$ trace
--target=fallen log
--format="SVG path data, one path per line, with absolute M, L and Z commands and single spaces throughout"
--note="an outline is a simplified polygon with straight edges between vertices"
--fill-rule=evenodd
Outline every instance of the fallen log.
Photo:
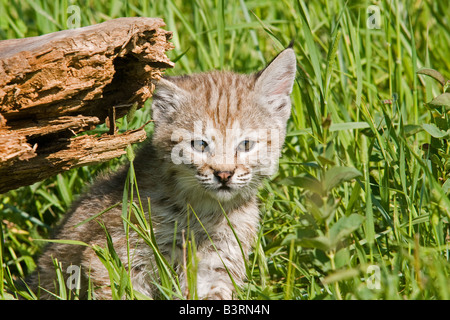
M 172 33 L 161 28 L 166 25 L 161 19 L 147 18 L 120 18 L 91 26 L 61 31 L 37 37 L 0 41 L 0 193 L 36 182 L 72 168 L 106 161 L 125 153 L 126 146 L 146 139 L 144 128 L 119 134 L 115 130 L 115 120 L 127 114 L 131 108 L 143 106 L 154 90 L 153 82 L 159 79 L 166 68 L 174 67 L 165 54 L 174 47 L 169 41 Z M 77 136 L 82 132 L 90 130 L 105 122 L 110 125 L 110 133 L 101 136 L 87 135 Z

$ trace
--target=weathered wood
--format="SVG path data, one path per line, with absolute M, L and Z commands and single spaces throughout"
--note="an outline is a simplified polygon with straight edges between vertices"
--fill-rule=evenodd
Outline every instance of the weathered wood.
M 165 53 L 174 47 L 170 42 L 171 33 L 162 29 L 164 23 L 161 19 L 145 18 L 121 18 L 88 27 L 61 31 L 37 37 L 0 41 L 0 193 L 38 181 L 74 167 L 106 161 L 123 154 L 123 150 L 128 144 L 142 141 L 146 135 L 144 129 L 117 135 L 113 124 L 109 135 L 99 137 L 83 135 L 79 137 L 74 135 L 106 122 L 114 124 L 114 120 L 125 115 L 132 106 L 142 107 L 154 90 L 153 81 L 158 80 L 165 69 L 174 66 Z
M 141 142 L 146 138 L 146 134 L 144 130 L 140 129 L 139 130 L 129 131 L 120 135 L 103 135 L 99 138 L 92 135 L 83 135 L 70 139 L 67 148 L 41 155 L 36 154 L 33 158 L 27 161 L 16 161 L 12 167 L 4 166 L 0 167 L 0 176 L 1 183 L 0 188 L 7 189 L 7 185 L 18 185 L 17 177 L 23 177 L 27 179 L 22 185 L 28 185 L 48 178 L 52 176 L 56 173 L 62 172 L 72 168 L 99 163 L 105 161 L 105 159 L 113 159 L 126 153 L 125 149 L 131 142 Z
M 27 160 L 35 156 L 35 152 L 31 146 L 27 141 L 26 137 L 12 131 L 4 130 L 0 130 L 0 161 L 1 167 L 8 167 L 16 160 Z

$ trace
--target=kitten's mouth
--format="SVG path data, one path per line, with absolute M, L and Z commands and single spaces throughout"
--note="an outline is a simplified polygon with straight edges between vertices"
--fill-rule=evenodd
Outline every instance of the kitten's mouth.
M 232 199 L 233 199 L 236 194 L 235 189 L 227 185 L 221 184 L 223 185 L 218 186 L 213 193 L 213 196 L 217 199 L 221 201 L 228 201 Z
M 218 189 L 218 190 L 223 191 L 230 191 L 232 190 L 231 187 L 230 187 L 226 185 L 221 185 Z

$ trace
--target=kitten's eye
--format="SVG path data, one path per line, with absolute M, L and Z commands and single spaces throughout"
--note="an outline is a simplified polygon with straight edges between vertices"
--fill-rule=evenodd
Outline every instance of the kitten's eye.
M 254 141 L 247 140 L 243 140 L 245 141 L 240 142 L 237 148 L 237 151 L 242 152 L 247 152 L 251 150 L 254 147 L 255 143 Z
M 192 140 L 191 143 L 192 148 L 197 151 L 200 152 L 204 152 L 208 151 L 208 143 L 202 140 Z

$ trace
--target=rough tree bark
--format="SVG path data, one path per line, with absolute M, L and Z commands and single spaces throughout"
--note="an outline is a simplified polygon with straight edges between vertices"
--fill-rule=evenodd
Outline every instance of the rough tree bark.
M 123 154 L 127 145 L 144 140 L 146 136 L 144 128 L 119 134 L 115 130 L 114 120 L 123 116 L 133 107 L 141 107 L 152 94 L 154 87 L 153 81 L 158 80 L 166 68 L 173 67 L 173 63 L 166 57 L 166 51 L 172 49 L 171 33 L 160 28 L 166 25 L 161 19 L 147 18 L 119 18 L 88 27 L 61 31 L 37 37 L 0 41 L 0 193 L 39 181 L 71 168 L 106 161 Z M 101 136 L 77 135 L 105 122 L 110 123 L 110 133 Z

